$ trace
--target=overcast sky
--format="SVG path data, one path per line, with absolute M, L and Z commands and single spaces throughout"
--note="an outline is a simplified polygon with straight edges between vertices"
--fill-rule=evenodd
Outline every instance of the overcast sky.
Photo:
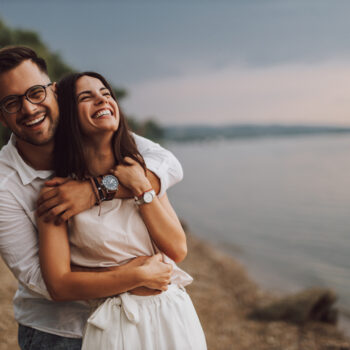
M 88 1 L 0 0 L 0 16 L 9 26 L 36 30 L 52 50 L 59 52 L 68 63 L 80 70 L 95 70 L 105 75 L 113 84 L 124 87 L 129 91 L 129 97 L 122 102 L 125 111 L 140 118 L 154 116 L 161 124 L 198 124 L 261 123 L 350 125 L 350 1 L 247 0 L 237 1 L 212 0 L 114 1 L 110 0 Z

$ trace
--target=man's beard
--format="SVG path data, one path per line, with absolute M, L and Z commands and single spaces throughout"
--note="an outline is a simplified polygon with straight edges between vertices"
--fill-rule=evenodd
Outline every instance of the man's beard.
M 17 140 L 21 140 L 29 144 L 36 146 L 44 146 L 50 143 L 54 139 L 54 135 L 57 128 L 58 123 L 58 119 L 54 122 L 51 117 L 47 116 L 44 118 L 49 118 L 50 120 L 50 126 L 47 132 L 47 138 L 40 140 L 36 139 L 38 138 L 27 136 L 28 135 L 18 134 L 16 131 L 12 130 L 17 139 Z

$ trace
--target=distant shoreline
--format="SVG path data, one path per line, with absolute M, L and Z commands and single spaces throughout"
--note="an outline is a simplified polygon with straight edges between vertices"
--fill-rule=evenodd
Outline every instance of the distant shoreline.
M 164 141 L 184 142 L 223 139 L 236 139 L 255 138 L 278 137 L 288 137 L 304 135 L 337 134 L 346 134 L 350 133 L 350 127 L 338 126 L 319 126 L 297 125 L 279 125 L 275 124 L 267 125 L 260 125 L 238 124 L 236 125 L 212 126 L 203 125 L 175 126 L 163 127 L 163 135 Z

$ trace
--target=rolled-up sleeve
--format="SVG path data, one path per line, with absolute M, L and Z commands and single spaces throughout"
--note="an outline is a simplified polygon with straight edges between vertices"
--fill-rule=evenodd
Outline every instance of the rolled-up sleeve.
M 51 300 L 44 281 L 41 274 L 38 251 L 38 238 L 36 230 L 33 224 L 23 209 L 19 204 L 12 194 L 7 191 L 0 191 L 0 253 L 5 262 L 16 278 L 29 289 L 46 298 Z
M 183 179 L 183 170 L 181 165 L 177 158 L 172 153 L 161 146 L 157 143 L 135 134 L 133 134 L 137 147 L 144 159 L 148 169 L 157 175 L 160 180 L 161 185 L 160 192 L 158 195 L 160 198 L 167 190 L 167 189 L 179 182 Z

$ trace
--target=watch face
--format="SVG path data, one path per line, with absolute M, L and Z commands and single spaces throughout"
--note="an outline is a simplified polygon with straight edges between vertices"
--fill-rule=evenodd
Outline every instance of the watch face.
M 109 191 L 116 191 L 118 188 L 119 182 L 117 178 L 113 175 L 107 175 L 102 178 L 102 183 L 105 188 Z
M 146 192 L 143 197 L 145 203 L 151 203 L 153 199 L 153 196 L 151 192 Z

